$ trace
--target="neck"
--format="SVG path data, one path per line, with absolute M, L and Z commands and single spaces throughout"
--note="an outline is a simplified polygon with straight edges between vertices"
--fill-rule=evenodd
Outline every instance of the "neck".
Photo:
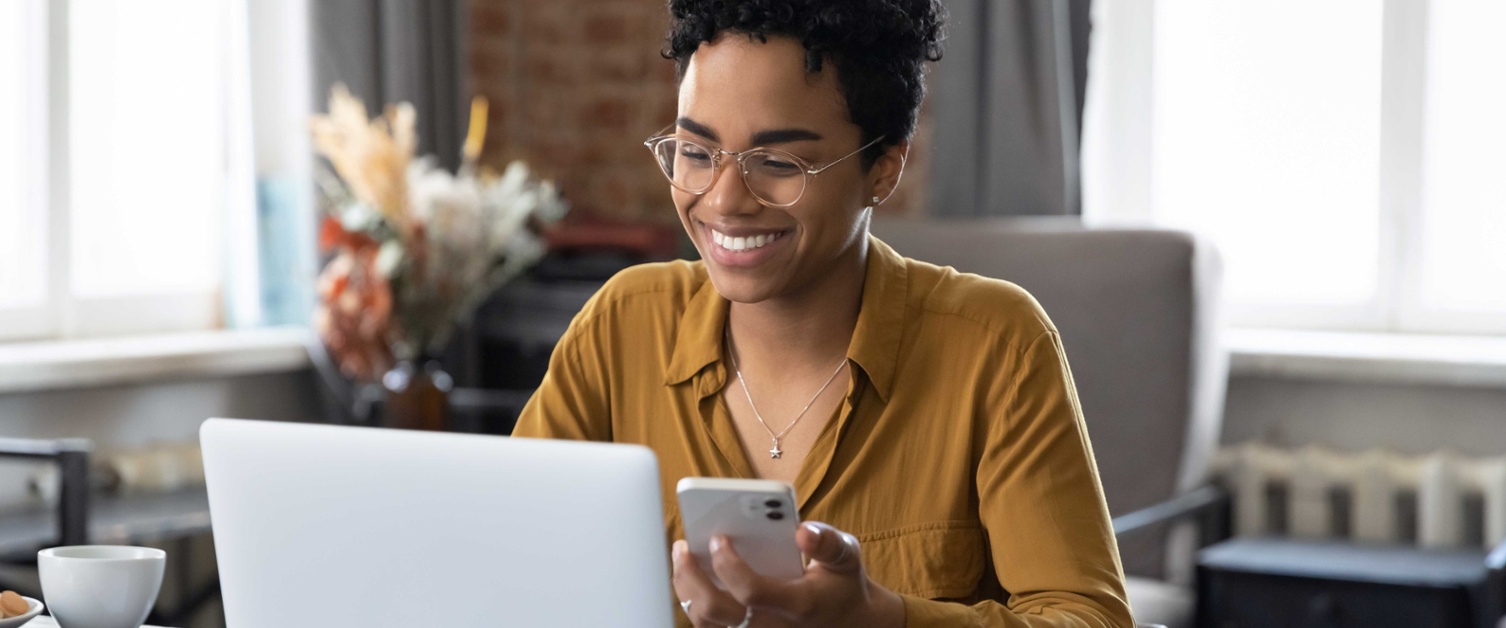
M 729 327 L 741 359 L 746 363 L 777 364 L 802 369 L 829 369 L 845 356 L 857 323 L 868 259 L 867 243 L 863 242 L 853 253 L 836 264 L 833 270 L 798 294 L 757 303 L 732 303 L 729 314 Z

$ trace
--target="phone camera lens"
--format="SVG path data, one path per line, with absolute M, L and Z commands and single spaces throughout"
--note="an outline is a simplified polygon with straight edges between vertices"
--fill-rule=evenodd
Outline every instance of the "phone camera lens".
M 769 508 L 777 508 L 781 506 L 780 501 L 773 499 L 769 499 L 763 504 Z
M 782 520 L 784 517 L 783 513 L 779 511 L 771 511 L 766 514 L 768 519 L 777 521 L 778 520 Z

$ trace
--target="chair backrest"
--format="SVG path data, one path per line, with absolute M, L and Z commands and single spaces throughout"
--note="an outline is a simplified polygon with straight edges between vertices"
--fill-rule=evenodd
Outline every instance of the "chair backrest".
M 1083 228 L 1075 219 L 1008 219 L 874 221 L 873 232 L 902 255 L 1020 284 L 1040 302 L 1060 332 L 1078 390 L 1111 514 L 1118 515 L 1160 502 L 1206 481 L 1221 423 L 1228 362 L 1217 338 L 1218 263 L 1212 249 L 1185 233 L 1164 230 Z M 1121 546 L 1127 572 L 1161 576 L 1164 554 L 1161 535 L 1151 534 Z

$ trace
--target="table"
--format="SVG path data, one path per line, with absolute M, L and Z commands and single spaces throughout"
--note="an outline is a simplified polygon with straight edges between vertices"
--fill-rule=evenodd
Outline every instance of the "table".
M 22 628 L 58 628 L 58 624 L 50 616 L 42 615 L 25 624 Z M 153 626 L 145 625 L 140 628 L 160 628 Z
M 166 493 L 151 493 L 93 497 L 90 502 L 89 538 L 92 543 L 132 545 L 184 540 L 211 531 L 207 492 L 201 487 Z M 57 543 L 56 513 L 50 508 L 33 506 L 0 511 L 0 561 L 34 565 L 37 550 Z M 162 623 L 177 623 L 219 594 L 218 578 L 186 594 L 179 608 L 158 608 L 152 619 Z M 182 575 L 192 561 L 189 544 L 179 544 L 169 555 L 169 566 Z M 32 622 L 26 626 L 54 626 L 50 622 L 43 624 Z

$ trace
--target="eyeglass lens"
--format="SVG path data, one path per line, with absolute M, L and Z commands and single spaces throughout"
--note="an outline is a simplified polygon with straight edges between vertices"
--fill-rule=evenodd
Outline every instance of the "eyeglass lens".
M 802 166 L 783 154 L 770 150 L 756 150 L 742 155 L 741 161 L 743 178 L 750 192 L 761 201 L 773 205 L 791 205 L 798 201 L 804 191 L 807 176 Z M 653 146 L 661 168 L 675 186 L 690 193 L 703 193 L 711 187 L 715 174 L 716 151 L 691 141 L 668 138 Z

